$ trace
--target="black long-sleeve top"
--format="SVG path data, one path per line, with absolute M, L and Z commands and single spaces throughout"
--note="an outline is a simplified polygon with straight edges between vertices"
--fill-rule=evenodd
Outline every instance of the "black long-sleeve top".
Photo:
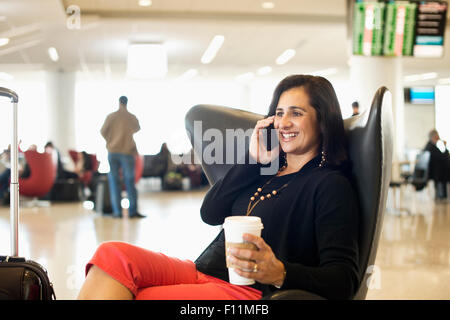
M 274 178 L 263 190 L 263 195 L 289 182 L 288 186 L 280 191 L 278 195 L 260 203 L 252 210 L 252 215 L 261 217 L 264 227 L 261 236 L 272 249 L 276 257 L 283 262 L 286 270 L 286 277 L 281 289 L 299 289 L 308 291 L 330 299 L 344 299 L 351 298 L 358 288 L 359 278 L 358 255 L 358 208 L 354 191 L 348 179 L 339 171 L 325 167 L 319 168 L 320 157 L 316 157 L 306 164 L 299 172 Z M 203 221 L 211 225 L 223 224 L 225 217 L 232 215 L 245 215 L 250 197 L 273 176 L 260 175 L 261 164 L 237 164 L 228 171 L 224 178 L 216 182 L 206 195 L 201 208 L 201 216 Z M 224 236 L 223 230 L 195 262 L 198 270 L 206 274 L 228 281 L 228 273 L 225 259 Z M 252 286 L 266 294 L 276 290 L 274 286 L 257 283 Z
M 445 182 L 449 180 L 449 152 L 447 148 L 443 153 L 435 144 L 431 143 L 433 142 L 428 142 L 424 149 L 425 150 L 430 152 L 429 175 L 429 179 Z

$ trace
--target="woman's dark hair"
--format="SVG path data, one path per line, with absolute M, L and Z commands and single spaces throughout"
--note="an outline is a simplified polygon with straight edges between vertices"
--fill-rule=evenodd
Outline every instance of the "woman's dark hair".
M 88 171 L 93 169 L 93 164 L 90 156 L 87 152 L 83 151 L 82 152 L 81 151 L 83 158 L 84 161 L 83 170 Z
M 340 106 L 334 88 L 328 80 L 320 76 L 304 75 L 292 75 L 283 79 L 275 89 L 269 109 L 268 116 L 275 115 L 279 100 L 282 93 L 294 88 L 302 87 L 309 96 L 309 103 L 316 111 L 318 124 L 320 128 L 320 133 L 321 143 L 319 152 L 324 151 L 326 159 L 324 165 L 333 166 L 341 166 L 348 161 L 346 136 Z

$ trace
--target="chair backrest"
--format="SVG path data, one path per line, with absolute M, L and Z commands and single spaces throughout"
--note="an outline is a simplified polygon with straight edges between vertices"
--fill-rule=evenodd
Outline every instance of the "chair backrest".
M 257 121 L 263 118 L 263 115 L 227 107 L 212 105 L 197 105 L 190 109 L 185 118 L 185 124 L 187 132 L 197 158 L 201 160 L 201 164 L 206 175 L 211 185 L 223 177 L 226 173 L 241 157 L 243 152 L 248 149 L 249 143 L 249 135 L 244 133 L 250 129 L 253 129 Z M 232 129 L 234 134 L 227 134 L 227 129 Z M 216 139 L 211 143 L 211 137 L 216 133 Z M 214 161 L 209 161 L 210 156 L 214 156 Z M 204 157 L 202 154 L 209 153 Z
M 94 172 L 98 170 L 100 162 L 98 160 L 96 154 L 88 154 L 90 158 L 92 165 L 92 169 L 89 171 L 94 171 Z M 70 150 L 68 151 L 71 158 L 75 165 L 79 160 L 78 158 L 78 154 L 79 152 L 74 150 Z
M 100 163 L 97 158 L 96 154 L 88 154 L 89 157 L 91 161 L 92 167 L 90 170 L 85 170 L 83 174 L 79 179 L 86 186 L 88 186 L 92 179 L 94 173 L 97 172 L 99 167 Z M 72 160 L 75 165 L 77 164 L 79 160 L 78 155 L 79 157 L 79 152 L 75 150 L 68 150 L 69 154 Z
M 430 157 L 430 152 L 428 151 L 421 151 L 416 157 L 416 162 L 414 167 L 414 171 L 412 177 L 412 182 L 415 183 L 424 183 L 426 184 L 428 180 L 429 169 Z
M 392 163 L 393 141 L 393 131 L 391 103 L 391 94 L 385 87 L 381 87 L 376 93 L 370 109 L 360 115 L 344 120 L 349 144 L 349 157 L 352 162 L 353 182 L 359 200 L 360 214 L 359 254 L 360 270 L 360 285 L 354 299 L 364 299 L 368 288 L 366 284 L 369 275 L 366 271 L 374 263 L 385 209 Z M 254 128 L 256 122 L 264 116 L 255 113 L 218 106 L 208 105 L 196 105 L 187 114 L 185 120 L 186 129 L 197 156 L 202 162 L 203 169 L 210 183 L 213 184 L 225 175 L 228 170 L 240 158 L 236 151 L 236 138 L 245 141 L 245 149 L 248 150 L 249 136 L 242 132 Z M 224 163 L 212 163 L 205 161 L 204 151 L 214 149 L 209 146 L 212 144 L 208 130 L 213 133 L 217 129 L 225 141 L 216 145 L 215 154 L 224 155 L 231 150 L 235 153 L 227 160 L 226 156 L 222 157 Z M 235 135 L 226 134 L 226 129 L 242 129 L 241 134 Z
M 368 287 L 367 281 L 374 269 L 374 265 L 386 204 L 387 195 L 391 176 L 393 145 L 392 100 L 391 94 L 385 87 L 381 87 L 375 94 L 370 109 L 360 115 L 346 119 L 344 123 L 348 138 L 349 156 L 352 163 L 353 181 L 359 199 L 360 211 L 359 258 L 361 277 L 360 286 L 354 299 L 364 299 L 367 293 Z
M 166 155 L 158 154 L 154 154 L 156 155 L 144 155 L 144 160 L 143 177 L 160 177 L 164 176 L 167 170 L 167 168 L 168 160 Z
M 40 153 L 33 150 L 24 151 L 25 158 L 30 170 L 30 176 L 26 178 L 19 178 L 19 191 L 21 195 L 32 197 L 41 197 L 49 193 L 54 184 L 57 173 L 57 151 Z

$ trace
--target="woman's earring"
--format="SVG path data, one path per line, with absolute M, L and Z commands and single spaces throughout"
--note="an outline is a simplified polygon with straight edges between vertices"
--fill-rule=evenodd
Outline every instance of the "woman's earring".
M 320 165 L 319 163 L 319 167 L 323 167 L 324 163 L 325 165 L 326 159 L 326 154 L 324 150 L 322 150 L 321 155 L 322 155 Z

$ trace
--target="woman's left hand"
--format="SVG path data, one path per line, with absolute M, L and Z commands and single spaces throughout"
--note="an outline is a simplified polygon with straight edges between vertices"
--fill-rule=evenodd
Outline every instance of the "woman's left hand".
M 241 267 L 239 268 L 235 268 L 235 272 L 241 276 L 252 279 L 264 284 L 269 284 L 277 286 L 281 286 L 283 284 L 285 275 L 285 268 L 282 262 L 276 258 L 270 246 L 266 244 L 264 240 L 260 237 L 249 234 L 244 234 L 243 240 L 255 244 L 258 250 L 233 248 L 229 248 L 227 254 L 227 258 L 233 265 Z

